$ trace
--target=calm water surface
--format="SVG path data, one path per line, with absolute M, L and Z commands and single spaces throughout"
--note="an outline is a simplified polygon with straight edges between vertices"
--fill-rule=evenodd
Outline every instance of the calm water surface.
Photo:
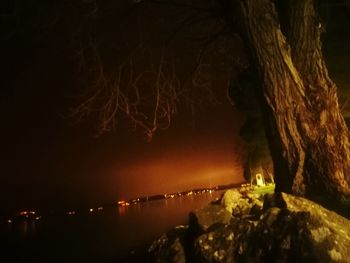
M 2 224 L 0 230 L 1 245 L 0 262 L 120 262 L 140 262 L 140 256 L 144 254 L 150 242 L 176 225 L 187 223 L 188 214 L 191 210 L 202 207 L 221 195 L 221 191 L 190 196 L 186 196 L 131 205 L 127 207 L 111 207 L 91 213 L 87 211 L 70 216 L 66 215 L 47 216 L 37 221 L 19 222 L 8 224 Z

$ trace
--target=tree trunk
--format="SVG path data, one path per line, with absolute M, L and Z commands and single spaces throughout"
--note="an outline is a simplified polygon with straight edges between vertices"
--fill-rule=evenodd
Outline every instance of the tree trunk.
M 246 38 L 251 48 L 253 60 L 261 79 L 261 88 L 260 92 L 263 99 L 264 111 L 268 117 L 267 132 L 274 164 L 276 184 L 276 190 L 307 196 L 313 198 L 321 194 L 333 198 L 350 197 L 350 171 L 349 162 L 350 156 L 348 131 L 339 109 L 335 85 L 329 78 L 321 50 L 320 37 L 320 28 L 317 22 L 312 0 L 303 0 L 291 1 L 289 17 L 289 45 L 281 31 L 278 17 L 271 0 L 241 0 L 240 4 Z
M 295 1 L 289 1 L 289 15 L 290 27 L 289 32 L 290 36 L 289 40 L 292 52 L 292 59 L 294 64 L 300 73 L 305 88 L 305 92 L 307 96 L 307 105 L 311 114 L 310 127 L 314 132 L 305 134 L 304 139 L 307 143 L 307 156 L 304 170 L 308 185 L 312 186 L 311 191 L 320 190 L 333 193 L 342 196 L 348 196 L 350 191 L 350 155 L 349 132 L 339 108 L 337 93 L 337 88 L 334 82 L 330 79 L 322 53 L 320 37 L 322 32 L 322 25 L 319 18 L 316 13 L 313 0 L 297 0 Z

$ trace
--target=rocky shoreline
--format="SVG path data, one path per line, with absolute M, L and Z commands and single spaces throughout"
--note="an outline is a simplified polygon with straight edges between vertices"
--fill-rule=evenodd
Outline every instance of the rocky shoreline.
M 149 252 L 153 262 L 273 262 L 350 262 L 350 221 L 343 217 L 309 200 L 283 193 L 264 195 L 255 194 L 243 188 L 241 189 L 234 189 L 226 191 L 222 198 L 208 205 L 204 208 L 190 213 L 188 225 L 178 226 L 162 236 L 151 245 Z

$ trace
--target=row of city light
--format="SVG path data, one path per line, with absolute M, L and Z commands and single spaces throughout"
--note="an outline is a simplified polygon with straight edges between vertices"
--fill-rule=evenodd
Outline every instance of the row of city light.
M 39 220 L 43 217 L 41 216 L 35 216 L 37 213 L 34 211 L 22 211 L 18 213 L 17 213 L 13 219 L 7 219 L 7 223 L 12 224 L 16 218 L 18 218 L 26 220 Z M 91 208 L 90 207 L 89 212 L 92 213 L 95 211 L 102 211 L 104 207 L 100 206 L 95 209 L 96 208 Z M 68 215 L 76 215 L 77 213 L 76 211 L 72 210 L 65 213 Z
M 89 208 L 89 212 L 92 213 L 98 211 L 102 211 L 104 209 L 103 206 L 100 206 L 96 208 Z M 76 211 L 72 210 L 70 211 L 69 211 L 65 214 L 70 215 L 76 215 L 77 213 Z
M 161 196 L 164 199 L 168 199 L 177 197 L 186 196 L 196 195 L 199 194 L 210 193 L 210 194 L 214 192 L 218 188 L 212 188 L 208 189 L 192 190 L 191 191 L 185 192 L 179 193 L 181 192 L 176 193 L 166 194 L 156 196 L 159 198 L 156 199 L 162 199 Z M 156 200 L 152 198 L 155 196 L 150 196 L 152 197 L 147 197 L 134 199 L 127 201 L 123 200 L 119 201 L 117 201 L 117 205 L 123 207 L 130 206 L 130 204 L 135 204 L 141 202 L 149 201 L 152 200 Z
M 212 188 L 208 189 L 192 190 L 187 192 L 166 194 L 162 195 L 157 195 L 158 199 L 162 199 L 161 197 L 163 196 L 163 199 L 175 198 L 175 197 L 188 196 L 206 193 L 210 193 L 214 192 L 217 188 Z M 152 197 L 138 198 L 127 201 L 123 200 L 119 201 L 117 201 L 117 206 L 122 207 L 126 207 L 131 205 L 132 204 L 154 200 Z M 15 215 L 18 217 L 19 215 L 22 219 L 33 220 L 38 220 L 42 218 L 42 217 L 35 214 L 38 214 L 34 211 L 30 210 L 31 211 L 22 211 Z M 100 206 L 96 208 L 89 208 L 89 212 L 92 213 L 101 211 L 104 209 L 103 206 Z M 73 210 L 71 210 L 66 212 L 66 215 L 72 216 L 77 214 L 77 212 Z M 9 219 L 8 218 L 7 223 L 12 224 L 14 220 L 15 219 Z
M 91 213 L 95 211 L 101 211 L 104 209 L 102 208 L 104 207 L 100 206 L 98 207 L 96 208 L 98 209 L 91 208 L 90 207 L 89 212 L 91 212 Z
M 36 215 L 37 214 L 36 212 L 31 210 L 32 211 L 28 211 L 24 210 L 26 211 L 21 211 L 17 214 L 14 216 L 18 217 L 18 216 L 24 219 L 39 220 L 43 217 Z M 12 224 L 14 220 L 15 219 L 9 219 L 8 218 L 7 223 Z

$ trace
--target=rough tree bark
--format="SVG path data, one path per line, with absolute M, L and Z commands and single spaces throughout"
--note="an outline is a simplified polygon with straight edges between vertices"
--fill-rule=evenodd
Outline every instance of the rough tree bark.
M 307 185 L 311 185 L 317 190 L 324 189 L 328 192 L 332 192 L 345 196 L 349 194 L 350 174 L 350 153 L 349 132 L 339 108 L 337 93 L 337 88 L 334 82 L 330 79 L 322 52 L 320 38 L 322 31 L 322 25 L 315 9 L 314 0 L 298 0 L 294 1 L 289 1 L 290 21 L 289 37 L 292 53 L 292 59 L 302 79 L 307 99 L 307 107 L 312 115 L 309 122 L 311 134 L 306 132 L 304 136 L 307 143 L 307 156 L 304 170 L 307 180 Z
M 320 195 L 326 196 L 331 199 L 350 198 L 350 154 L 349 133 L 339 109 L 336 86 L 329 77 L 322 54 L 320 41 L 321 27 L 315 11 L 313 0 L 304 0 L 290 1 L 288 21 L 288 42 L 281 31 L 277 13 L 271 0 L 241 0 L 240 6 L 243 22 L 244 31 L 252 53 L 253 61 L 261 79 L 261 95 L 265 111 L 268 117 L 267 132 L 274 164 L 276 184 L 276 190 L 307 196 L 312 199 Z

